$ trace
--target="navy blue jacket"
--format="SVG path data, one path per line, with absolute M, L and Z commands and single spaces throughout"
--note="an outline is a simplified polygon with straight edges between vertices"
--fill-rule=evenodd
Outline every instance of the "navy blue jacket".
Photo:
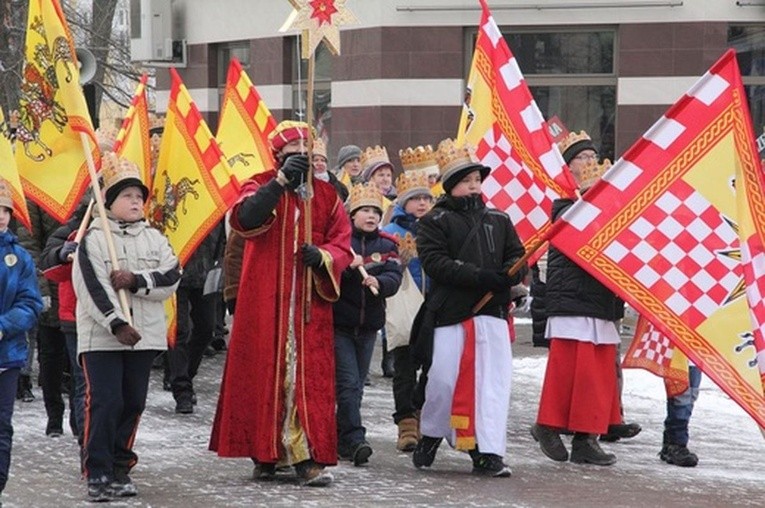
M 34 264 L 30 254 L 18 244 L 18 238 L 7 231 L 0 234 L 0 331 L 2 335 L 0 342 L 0 368 L 23 367 L 27 356 L 26 332 L 34 326 L 42 310 L 43 305 Z
M 351 242 L 354 252 L 363 258 L 365 268 L 369 275 L 377 278 L 380 285 L 378 296 L 373 295 L 369 288 L 362 285 L 362 277 L 357 269 L 348 268 L 342 272 L 340 297 L 333 307 L 335 328 L 348 329 L 358 329 L 366 331 L 377 331 L 385 325 L 385 298 L 392 296 L 398 291 L 402 280 L 402 268 L 398 255 L 396 239 L 379 231 L 367 233 L 354 227 Z

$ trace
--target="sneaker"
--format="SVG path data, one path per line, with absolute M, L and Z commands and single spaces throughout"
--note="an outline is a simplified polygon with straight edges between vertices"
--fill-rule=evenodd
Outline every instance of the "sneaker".
M 600 440 L 606 442 L 616 442 L 623 438 L 626 439 L 634 437 L 641 432 L 642 428 L 639 424 L 635 423 L 621 423 L 623 424 L 609 425 L 607 434 L 600 435 Z
M 511 477 L 511 471 L 508 466 L 504 463 L 501 456 L 495 454 L 481 453 L 476 450 L 471 450 L 471 456 L 473 459 L 473 467 L 472 472 L 479 475 L 493 477 L 497 478 L 502 477 Z
M 534 424 L 530 430 L 532 437 L 539 443 L 541 451 L 548 457 L 555 461 L 564 462 L 568 460 L 569 454 L 559 434 L 554 428 L 547 426 L 538 424 Z
M 257 481 L 268 481 L 273 480 L 276 476 L 276 465 L 271 463 L 259 463 L 255 465 L 253 472 L 253 479 Z
M 441 444 L 442 438 L 436 438 L 423 435 L 416 446 L 412 456 L 413 465 L 417 468 L 426 467 L 430 467 L 434 461 L 438 448 Z
M 318 487 L 323 487 L 328 486 L 333 482 L 334 478 L 332 474 L 326 471 L 324 466 L 316 464 L 313 460 L 306 460 L 296 465 L 295 468 L 303 486 Z
M 46 427 L 46 436 L 53 438 L 58 438 L 63 436 L 63 431 L 62 424 L 49 421 Z
M 352 459 L 354 466 L 358 467 L 368 463 L 369 457 L 373 454 L 373 450 L 369 444 L 365 441 L 360 443 L 353 447 Z
M 192 414 L 194 411 L 194 409 L 192 401 L 191 396 L 180 396 L 176 401 L 175 413 L 180 414 Z
M 615 455 L 604 452 L 600 447 L 596 439 L 596 434 L 591 434 L 575 433 L 572 443 L 572 448 L 570 456 L 570 461 L 574 463 L 586 463 L 603 466 L 609 466 L 614 464 L 617 460 Z
M 659 453 L 659 456 L 664 462 L 682 467 L 695 467 L 698 463 L 698 459 L 697 455 L 689 451 L 686 445 L 669 444 L 665 444 Z
M 133 497 L 138 494 L 137 489 L 131 479 L 126 472 L 116 472 L 114 480 L 110 483 L 110 487 L 113 497 Z
M 108 502 L 112 500 L 112 493 L 108 479 L 104 476 L 97 478 L 88 480 L 88 500 L 92 502 Z

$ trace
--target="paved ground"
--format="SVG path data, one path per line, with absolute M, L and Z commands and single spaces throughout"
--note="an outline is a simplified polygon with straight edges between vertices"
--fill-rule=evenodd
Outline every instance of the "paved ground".
M 545 458 L 527 432 L 536 412 L 539 391 L 544 369 L 544 352 L 530 347 L 529 325 L 522 325 L 514 351 L 514 380 L 507 460 L 514 472 L 511 479 L 484 479 L 471 476 L 469 457 L 443 447 L 431 471 L 417 471 L 411 464 L 409 455 L 395 451 L 395 429 L 390 418 L 393 408 L 390 381 L 379 375 L 379 360 L 374 361 L 373 385 L 367 389 L 363 413 L 374 452 L 369 467 L 355 468 L 346 463 L 332 469 L 337 482 L 329 489 L 301 489 L 290 476 L 274 483 L 255 483 L 250 479 L 251 463 L 242 459 L 219 459 L 206 448 L 224 358 L 223 354 L 205 361 L 196 384 L 200 402 L 194 415 L 176 415 L 170 394 L 162 391 L 159 371 L 153 372 L 150 396 L 135 447 L 141 461 L 132 474 L 141 496 L 111 505 L 156 507 L 291 506 L 298 504 L 306 506 L 548 506 L 615 507 L 640 506 L 685 507 L 762 506 L 765 496 L 764 467 L 761 463 L 763 440 L 749 420 L 712 387 L 701 394 L 706 405 L 697 408 L 693 426 L 694 448 L 702 460 L 696 469 L 683 469 L 661 463 L 657 457 L 664 411 L 660 395 L 646 392 L 644 383 L 634 370 L 628 373 L 624 399 L 631 417 L 641 423 L 645 430 L 631 441 L 607 446 L 620 460 L 613 468 L 555 463 Z M 14 420 L 16 430 L 11 477 L 2 500 L 5 506 L 42 507 L 85 506 L 85 484 L 79 477 L 76 441 L 70 436 L 57 439 L 47 438 L 40 390 L 36 402 L 18 405 Z

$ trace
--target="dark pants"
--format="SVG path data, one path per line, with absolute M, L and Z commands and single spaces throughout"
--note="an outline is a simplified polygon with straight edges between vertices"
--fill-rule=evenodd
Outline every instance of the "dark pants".
M 43 325 L 39 325 L 37 337 L 39 351 L 38 356 L 40 367 L 39 379 L 43 394 L 44 402 L 48 420 L 46 431 L 61 431 L 65 406 L 62 394 L 62 384 L 64 373 L 69 363 L 69 358 L 66 346 L 66 339 L 60 328 Z
M 356 445 L 364 441 L 366 430 L 361 422 L 361 404 L 363 393 L 364 382 L 369 370 L 376 339 L 376 331 L 342 331 L 336 328 L 335 334 L 336 399 L 337 411 L 338 447 L 344 452 L 348 452 Z
M 84 464 L 86 478 L 113 477 L 115 471 L 128 472 L 137 462 L 138 458 L 132 449 L 136 431 L 142 413 L 145 407 L 151 365 L 157 351 L 98 351 L 82 353 L 81 357 L 83 370 L 86 382 L 85 415 L 85 441 Z
M 77 361 L 77 337 L 76 333 L 65 333 L 67 351 L 69 356 L 72 385 L 70 388 L 70 424 L 74 433 L 77 437 L 78 443 L 82 446 L 83 442 L 84 426 L 84 412 L 86 384 L 82 368 Z
M 7 482 L 10 466 L 13 430 L 12 423 L 12 419 L 18 379 L 20 374 L 20 368 L 10 368 L 0 373 L 0 494 L 4 489 Z
M 689 388 L 681 394 L 667 399 L 667 415 L 664 424 L 664 443 L 669 444 L 675 444 L 687 446 L 689 439 L 689 435 L 688 428 L 694 405 L 698 397 L 701 378 L 701 370 L 694 366 L 689 366 Z
M 203 296 L 203 288 L 190 288 L 180 287 L 177 292 L 177 311 L 178 319 L 176 346 L 168 351 L 167 356 L 169 362 L 170 378 L 173 395 L 177 401 L 179 397 L 190 396 L 193 392 L 193 379 L 197 372 L 205 350 L 212 340 L 216 321 L 216 300 L 219 296 L 218 292 Z
M 394 374 L 392 383 L 395 406 L 395 411 L 393 415 L 394 421 L 397 425 L 402 419 L 414 417 L 417 410 L 413 403 L 413 397 L 417 379 L 417 371 L 411 358 L 410 347 L 406 345 L 394 349 L 391 353 L 394 359 Z

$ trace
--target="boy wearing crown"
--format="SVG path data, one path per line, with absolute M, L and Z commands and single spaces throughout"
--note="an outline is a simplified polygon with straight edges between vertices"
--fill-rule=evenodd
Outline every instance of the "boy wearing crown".
M 366 440 L 366 430 L 362 424 L 360 411 L 364 382 L 368 373 L 377 333 L 385 324 L 385 299 L 394 295 L 398 290 L 402 280 L 401 267 L 395 238 L 379 230 L 379 224 L 382 217 L 382 196 L 373 184 L 356 184 L 351 190 L 349 211 L 353 227 L 351 243 L 355 256 L 349 267 L 342 272 L 340 299 L 334 304 L 335 356 L 336 378 L 338 450 L 340 456 L 351 460 L 356 467 L 367 463 L 373 450 Z
M 427 374 L 420 426 L 422 436 L 413 454 L 413 464 L 419 468 L 433 464 L 438 446 L 445 437 L 454 448 L 470 452 L 474 473 L 494 477 L 507 477 L 512 473 L 502 460 L 506 450 L 506 434 L 511 384 L 512 354 L 508 320 L 511 288 L 522 280 L 526 270 L 508 276 L 508 270 L 525 252 L 508 215 L 485 206 L 481 193 L 481 184 L 491 170 L 478 161 L 473 150 L 448 139 L 440 143 L 437 154 L 445 194 L 419 222 L 417 250 L 425 272 L 431 279 L 431 288 L 418 318 L 420 331 L 414 346 Z M 472 309 L 488 290 L 494 297 L 475 315 Z M 423 333 L 427 321 L 433 328 L 432 335 Z M 428 347 L 428 343 L 433 347 L 429 358 L 425 358 Z
M 428 145 L 424 147 L 408 148 L 399 152 L 404 172 L 398 177 L 396 185 L 398 196 L 393 209 L 390 222 L 383 228 L 384 232 L 394 235 L 397 239 L 401 258 L 419 292 L 425 295 L 427 279 L 423 271 L 416 249 L 417 230 L 420 220 L 433 206 L 433 197 L 430 186 L 428 172 L 434 168 L 438 172 L 438 167 L 432 147 Z M 414 401 L 414 391 L 417 379 L 417 370 L 411 362 L 409 345 L 405 344 L 391 350 L 394 360 L 393 390 L 395 407 L 393 418 L 398 428 L 397 450 L 409 452 L 413 451 L 419 438 L 419 428 L 418 411 Z
M 350 247 L 351 225 L 333 186 L 316 178 L 312 181 L 313 197 L 304 192 L 310 162 L 305 154 L 309 133 L 307 123 L 282 121 L 268 137 L 278 168 L 255 176 L 243 185 L 239 202 L 232 208 L 230 224 L 245 240 L 235 319 L 209 448 L 224 457 L 250 457 L 256 464 L 254 475 L 256 479 L 274 479 L 277 466 L 293 466 L 305 486 L 327 486 L 334 480 L 324 468 L 337 462 L 337 429 L 335 419 L 335 402 L 332 303 L 339 299 L 340 275 L 353 259 Z M 306 214 L 310 206 L 311 243 L 306 234 Z
M 598 435 L 607 433 L 609 427 L 622 423 L 616 368 L 620 338 L 617 322 L 624 316 L 624 302 L 552 245 L 548 252 L 545 303 L 547 318 L 545 337 L 550 339 L 550 348 L 536 425 L 530 431 L 544 454 L 553 460 L 609 466 L 616 462 L 615 455 L 604 452 L 597 442 Z M 601 176 L 607 164 L 597 165 L 597 153 L 591 139 L 583 132 L 570 135 L 560 146 L 562 154 L 582 192 L 586 192 Z M 558 199 L 553 202 L 552 216 L 553 222 L 574 204 L 573 199 Z M 560 436 L 563 429 L 574 432 L 570 456 Z
M 19 245 L 17 237 L 8 230 L 14 209 L 10 184 L 0 176 L 0 278 L 0 290 L 2 294 L 0 301 L 0 494 L 4 490 L 8 477 L 11 458 L 12 438 L 13 434 L 12 419 L 19 375 L 27 356 L 27 346 L 26 334 L 35 324 L 42 310 L 43 304 L 37 281 L 36 271 L 31 255 Z
M 136 496 L 137 491 L 128 474 L 138 460 L 133 448 L 138 423 L 145 406 L 152 361 L 159 352 L 167 349 L 164 301 L 172 296 L 178 285 L 181 275 L 179 263 L 166 237 L 148 225 L 144 217 L 144 206 L 150 192 L 140 179 L 140 174 L 136 165 L 108 152 L 103 157 L 104 202 L 107 210 L 106 217 L 95 216 L 86 234 L 78 246 L 71 275 L 77 300 L 76 309 L 79 359 L 86 379 L 85 431 L 83 465 L 88 484 L 88 496 L 91 501 L 106 501 L 114 497 Z M 119 264 L 114 267 L 108 254 L 106 234 L 112 236 Z M 120 290 L 127 291 L 130 316 L 125 315 L 117 295 Z

